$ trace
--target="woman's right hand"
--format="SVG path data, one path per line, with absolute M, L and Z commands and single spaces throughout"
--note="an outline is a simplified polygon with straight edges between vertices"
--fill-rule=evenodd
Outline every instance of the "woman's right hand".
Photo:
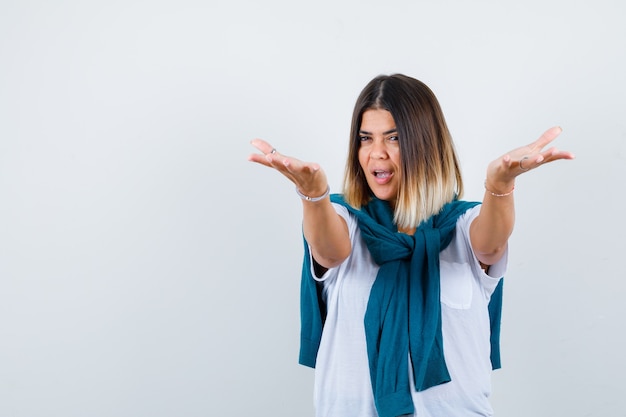
M 320 278 L 327 269 L 341 264 L 349 255 L 351 251 L 351 242 L 346 222 L 334 209 L 328 196 L 328 184 L 326 175 L 319 165 L 315 163 L 305 162 L 280 154 L 268 143 L 260 139 L 255 139 L 250 143 L 262 153 L 253 153 L 247 158 L 251 161 L 255 162 L 278 171 L 294 183 L 301 194 L 314 198 L 324 196 L 324 198 L 311 200 L 303 199 L 303 230 L 306 240 L 310 247 L 316 275 Z
M 295 184 L 295 185 L 302 194 L 313 197 L 321 196 L 327 191 L 328 185 L 326 176 L 319 164 L 315 163 L 301 161 L 295 158 L 285 156 L 276 151 L 276 149 L 267 142 L 260 139 L 254 139 L 250 143 L 262 153 L 252 153 L 248 158 L 249 161 L 258 163 L 267 167 L 277 170 Z

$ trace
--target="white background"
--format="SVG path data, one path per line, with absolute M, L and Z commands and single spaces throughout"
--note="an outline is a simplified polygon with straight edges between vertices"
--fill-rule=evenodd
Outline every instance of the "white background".
M 559 124 L 565 130 L 555 145 L 574 152 L 578 159 L 551 164 L 518 179 L 515 193 L 518 211 L 506 283 L 503 325 L 503 369 L 494 373 L 493 405 L 498 416 L 626 416 L 625 360 L 624 243 L 623 199 L 626 158 L 626 6 L 622 0 L 438 1 L 215 1 L 86 1 L 0 0 L 0 417 L 79 417 L 312 416 L 312 371 L 297 364 L 299 325 L 299 278 L 302 251 L 300 202 L 290 183 L 274 172 L 247 161 L 253 137 L 269 139 L 281 152 L 323 164 L 334 192 L 340 191 L 352 105 L 363 86 L 377 74 L 401 72 L 425 81 L 439 97 L 460 154 L 469 200 L 480 199 L 486 163 L 511 149 L 534 140 L 548 127 Z

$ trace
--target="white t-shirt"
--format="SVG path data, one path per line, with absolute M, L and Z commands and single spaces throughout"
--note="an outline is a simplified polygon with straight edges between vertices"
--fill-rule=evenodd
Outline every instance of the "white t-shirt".
M 410 378 L 416 415 L 422 417 L 489 416 L 493 415 L 489 400 L 491 382 L 489 300 L 505 270 L 507 259 L 506 255 L 485 274 L 472 252 L 469 240 L 469 226 L 481 209 L 476 205 L 457 220 L 455 235 L 448 247 L 440 253 L 442 324 L 445 359 L 452 381 L 417 393 Z M 315 279 L 323 282 L 323 293 L 327 314 L 315 368 L 314 400 L 317 417 L 377 417 L 372 390 L 363 322 L 371 289 L 379 268 L 372 258 L 361 235 L 356 218 L 343 206 L 334 203 L 335 209 L 347 222 L 352 243 L 352 253 L 342 264 L 327 271 L 323 276 Z

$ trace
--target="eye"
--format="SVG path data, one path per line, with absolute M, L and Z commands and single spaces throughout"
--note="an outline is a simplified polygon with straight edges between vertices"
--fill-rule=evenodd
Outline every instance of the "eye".
M 371 137 L 370 136 L 360 135 L 359 138 L 360 141 L 363 142 L 370 140 L 371 140 Z
M 393 141 L 395 142 L 399 140 L 399 137 L 397 136 L 390 136 L 388 139 L 388 140 Z

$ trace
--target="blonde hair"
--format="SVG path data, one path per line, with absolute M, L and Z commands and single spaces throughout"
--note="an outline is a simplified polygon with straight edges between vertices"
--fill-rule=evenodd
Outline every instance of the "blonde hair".
M 401 181 L 395 206 L 394 220 L 399 228 L 412 228 L 440 212 L 443 206 L 456 198 L 462 198 L 463 186 L 459 163 L 451 136 L 437 98 L 427 85 L 416 79 L 400 74 L 382 75 L 371 80 L 358 97 L 353 112 L 348 155 L 344 179 L 344 198 L 352 207 L 360 208 L 368 202 L 373 196 L 359 162 L 358 155 L 360 144 L 359 132 L 364 111 L 372 109 L 382 109 L 390 112 L 396 124 L 399 138 L 401 169 Z

